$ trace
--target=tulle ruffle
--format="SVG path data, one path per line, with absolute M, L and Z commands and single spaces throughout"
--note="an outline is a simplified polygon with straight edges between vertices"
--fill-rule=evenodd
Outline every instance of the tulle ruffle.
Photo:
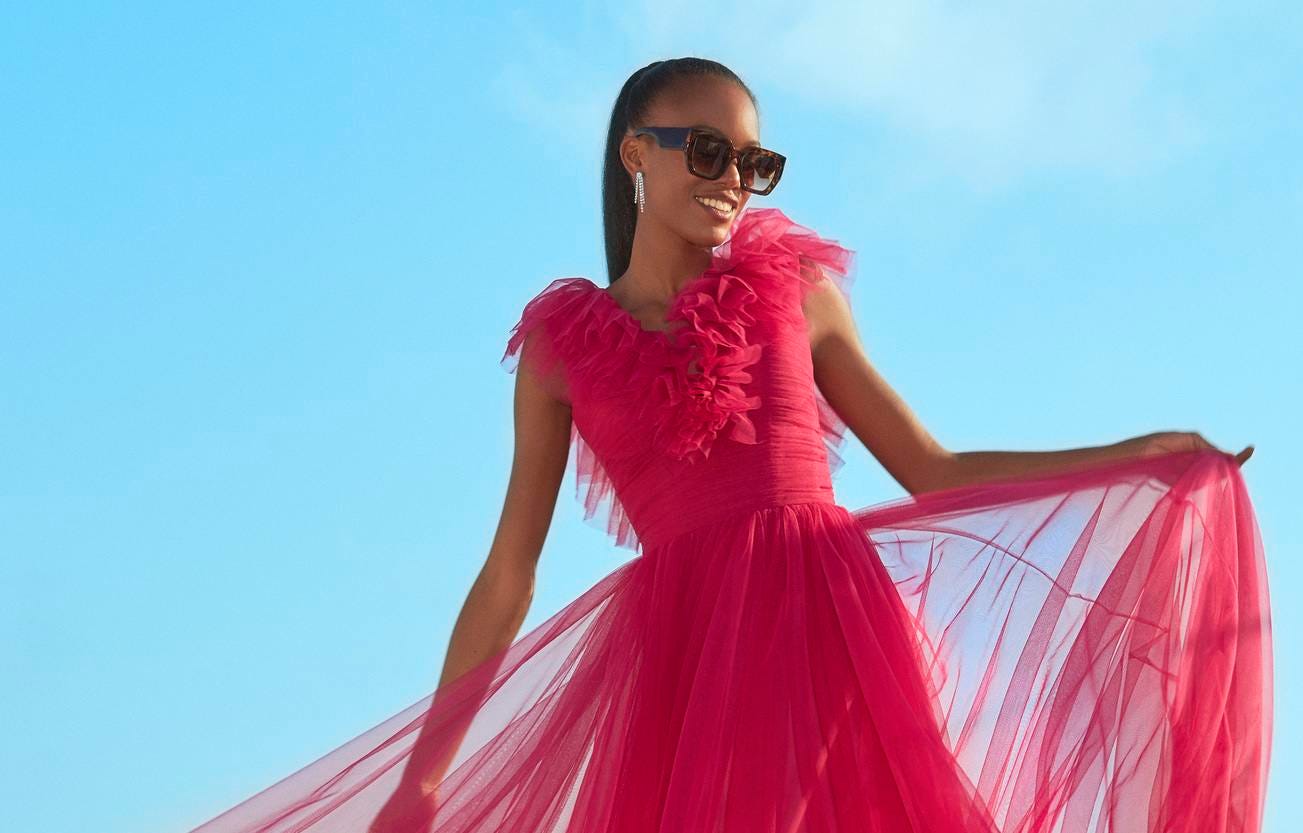
M 751 286 L 759 288 L 759 301 L 769 316 L 785 319 L 788 324 L 803 331 L 806 325 L 799 301 L 805 292 L 825 281 L 830 281 L 849 303 L 854 276 L 855 252 L 794 221 L 778 208 L 749 208 L 736 221 L 728 239 L 717 251 L 715 261 L 707 274 L 738 275 Z M 847 426 L 816 386 L 811 388 L 819 413 L 821 429 L 829 459 L 830 474 L 835 475 L 844 463 L 840 450 L 844 443 Z M 794 283 L 801 291 L 796 303 L 792 303 L 785 289 Z
M 1252 833 L 1260 829 L 1272 741 L 1273 709 L 1272 628 L 1264 546 L 1245 482 L 1231 454 L 1201 449 L 1079 467 L 1035 478 L 992 481 L 890 501 L 854 512 L 924 637 L 922 654 L 949 746 L 1005 833 L 1136 831 L 1140 833 Z
M 390 833 L 682 833 L 842 833 L 865 830 L 911 833 L 1258 833 L 1272 734 L 1271 630 L 1262 543 L 1241 475 L 1229 456 L 1205 450 L 1134 459 L 1055 475 L 947 490 L 851 511 L 822 501 L 765 508 L 686 534 L 623 565 L 495 657 L 192 833 L 360 833 L 404 779 L 437 783 L 436 814 L 397 825 Z

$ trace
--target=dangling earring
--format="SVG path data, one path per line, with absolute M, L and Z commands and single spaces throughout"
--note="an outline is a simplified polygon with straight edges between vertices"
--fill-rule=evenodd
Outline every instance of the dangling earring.
M 643 213 L 645 205 L 644 176 L 642 171 L 637 171 L 635 175 L 634 202 L 637 204 L 639 213 Z

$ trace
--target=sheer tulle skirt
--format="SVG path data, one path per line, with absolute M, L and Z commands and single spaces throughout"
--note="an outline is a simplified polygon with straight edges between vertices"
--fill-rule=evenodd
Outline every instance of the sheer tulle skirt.
M 1240 472 L 1227 454 L 1184 452 L 1096 466 L 1058 475 L 945 490 L 852 511 L 830 502 L 769 506 L 685 534 L 630 560 L 487 663 L 202 826 L 196 832 L 364 831 L 403 778 L 438 782 L 437 812 L 394 828 L 409 831 L 813 833 L 817 831 L 1067 831 L 1258 831 L 1270 749 L 1272 697 L 1270 622 L 1262 543 Z

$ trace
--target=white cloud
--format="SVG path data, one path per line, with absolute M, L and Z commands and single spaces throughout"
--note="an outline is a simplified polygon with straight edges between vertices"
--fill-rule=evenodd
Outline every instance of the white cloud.
M 1057 4 L 1004 3 L 980 7 L 954 7 L 945 3 L 896 0 L 849 8 L 815 3 L 777 37 L 773 60 L 757 61 L 750 73 L 762 75 L 764 82 L 833 107 L 843 107 L 870 121 L 883 121 L 909 139 L 920 139 L 933 154 L 980 178 L 1002 178 L 1035 168 L 1076 168 L 1105 173 L 1125 173 L 1161 163 L 1200 139 L 1200 127 L 1177 90 L 1163 87 L 1154 77 L 1152 51 L 1190 22 L 1191 5 L 1174 10 L 1151 5 L 1140 13 L 1116 3 L 1079 9 Z

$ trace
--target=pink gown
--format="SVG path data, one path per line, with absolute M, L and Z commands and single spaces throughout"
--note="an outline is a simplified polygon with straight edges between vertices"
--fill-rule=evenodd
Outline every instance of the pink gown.
M 815 385 L 801 297 L 823 279 L 848 290 L 853 252 L 791 221 L 776 208 L 749 208 L 705 271 L 682 288 L 665 315 L 669 331 L 647 330 L 586 277 L 555 279 L 526 305 L 502 360 L 510 371 L 525 361 L 572 407 L 576 487 L 587 518 L 637 554 L 494 658 L 196 829 L 193 833 L 364 833 L 404 773 L 440 772 L 437 811 L 391 827 L 404 833 L 1082 833 L 1086 831 L 1244 833 L 1260 830 L 1272 730 L 1271 626 L 1262 541 L 1245 484 L 1231 455 L 1210 451 L 1172 453 L 929 492 L 850 511 L 835 502 L 831 481 L 846 428 Z

